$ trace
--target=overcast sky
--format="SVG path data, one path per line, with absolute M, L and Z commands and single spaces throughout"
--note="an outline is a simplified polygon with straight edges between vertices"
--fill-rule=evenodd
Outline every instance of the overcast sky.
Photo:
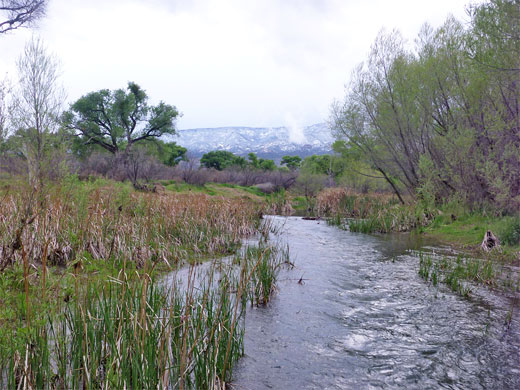
M 353 68 L 366 57 L 372 42 L 380 29 L 398 29 L 411 44 L 425 21 L 437 28 L 451 14 L 464 21 L 468 20 L 464 7 L 470 0 L 174 0 L 50 0 L 47 16 L 36 30 L 19 30 L 0 37 L 0 78 L 6 73 L 13 77 L 15 61 L 33 32 L 39 35 L 62 62 L 62 80 L 70 102 L 89 92 L 105 88 L 114 89 L 125 87 L 128 81 L 135 81 L 146 90 L 152 102 L 164 101 L 177 106 L 183 114 L 177 125 L 181 129 L 198 127 L 308 125 L 327 120 L 332 100 L 343 97 L 344 86 Z

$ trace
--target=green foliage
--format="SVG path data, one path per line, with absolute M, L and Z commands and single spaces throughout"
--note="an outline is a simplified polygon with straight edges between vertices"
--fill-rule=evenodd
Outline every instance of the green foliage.
M 273 160 L 267 159 L 259 159 L 259 167 L 261 170 L 268 171 L 273 171 L 276 169 L 276 165 Z
M 267 171 L 272 171 L 276 169 L 276 165 L 273 160 L 268 159 L 258 158 L 256 154 L 254 153 L 249 153 L 248 156 L 249 163 L 248 166 L 249 168 L 262 170 Z
M 237 161 L 237 157 L 232 152 L 226 151 L 212 151 L 203 155 L 200 161 L 201 165 L 207 168 L 213 168 L 219 170 L 223 170 L 233 165 Z
M 311 174 L 315 174 L 328 175 L 332 174 L 332 156 L 328 155 L 313 155 L 305 158 L 302 163 L 302 170 Z
M 155 157 L 164 164 L 169 166 L 173 166 L 177 165 L 180 161 L 187 161 L 187 149 L 179 145 L 174 142 L 165 142 L 161 140 L 157 139 L 153 139 L 146 142 L 141 143 L 136 146 L 145 150 L 147 154 Z
M 370 161 L 367 161 L 366 157 L 358 146 L 354 143 L 341 140 L 336 140 L 332 146 L 335 153 L 333 160 L 333 165 L 336 172 L 336 182 L 342 186 L 364 193 L 373 192 L 385 192 L 391 189 L 386 182 L 384 176 L 371 165 Z
M 281 163 L 282 165 L 286 165 L 290 170 L 294 170 L 298 169 L 301 165 L 302 160 L 301 157 L 297 156 L 291 156 L 287 155 L 282 157 Z
M 116 153 L 144 140 L 155 139 L 167 134 L 175 134 L 175 122 L 179 114 L 176 107 L 161 102 L 154 106 L 148 104 L 148 97 L 142 87 L 130 81 L 126 91 L 122 89 L 111 91 L 106 89 L 90 93 L 78 99 L 62 117 L 64 126 L 79 135 L 85 145 L 95 144 L 112 153 Z
M 402 200 L 404 192 L 417 196 L 428 207 L 459 194 L 475 209 L 493 205 L 498 213 L 515 213 L 520 207 L 520 155 L 518 151 L 518 127 L 520 112 L 511 108 L 520 106 L 520 85 L 517 80 L 520 67 L 520 33 L 518 19 L 520 15 L 520 3 L 504 0 L 492 0 L 469 6 L 471 20 L 467 27 L 451 17 L 436 30 L 425 24 L 418 37 L 416 51 L 408 50 L 399 32 L 380 33 L 373 44 L 367 61 L 356 69 L 342 102 L 336 102 L 332 111 L 332 127 L 338 141 L 344 141 L 346 149 L 339 145 L 335 148 L 343 153 L 352 148 L 366 165 L 376 171 Z
M 499 234 L 499 237 L 502 243 L 508 245 L 512 246 L 516 246 L 520 245 L 520 217 L 516 217 L 508 218 L 504 223 L 502 228 Z
M 252 152 L 248 154 L 248 158 L 250 166 L 254 168 L 258 168 L 259 162 L 258 163 L 258 158 L 255 153 L 252 153 Z
M 228 151 L 212 151 L 203 155 L 200 161 L 202 166 L 219 170 L 223 170 L 232 167 L 255 169 L 266 171 L 272 171 L 276 169 L 276 165 L 273 160 L 260 158 L 260 159 L 253 153 L 249 153 L 247 161 L 244 157 L 234 155 L 234 154 Z
M 305 200 L 306 210 L 308 214 L 314 215 L 316 203 L 316 197 L 319 192 L 324 188 L 327 177 L 321 174 L 316 174 L 305 171 L 302 170 L 297 179 L 296 178 L 295 188 L 298 193 L 303 195 Z

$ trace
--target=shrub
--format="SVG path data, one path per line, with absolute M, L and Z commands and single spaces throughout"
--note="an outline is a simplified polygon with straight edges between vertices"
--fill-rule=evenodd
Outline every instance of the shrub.
M 514 246 L 520 244 L 520 217 L 517 216 L 506 221 L 499 236 L 502 243 L 507 245 Z

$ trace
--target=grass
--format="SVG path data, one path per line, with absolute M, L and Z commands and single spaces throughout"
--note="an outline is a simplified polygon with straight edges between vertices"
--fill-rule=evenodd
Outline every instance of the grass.
M 225 183 L 207 183 L 203 185 L 196 185 L 171 181 L 160 181 L 165 186 L 166 190 L 177 193 L 199 193 L 214 196 L 219 196 L 229 198 L 240 198 L 242 197 L 261 202 L 265 197 L 267 195 L 255 187 L 243 186 Z
M 125 263 L 116 278 L 110 278 L 101 284 L 89 284 L 64 303 L 54 315 L 46 315 L 25 334 L 23 345 L 2 354 L 4 370 L 0 370 L 0 382 L 10 388 L 22 387 L 43 389 L 62 388 L 167 388 L 182 389 L 223 388 L 232 376 L 233 365 L 243 354 L 245 303 L 250 300 L 256 304 L 266 304 L 275 290 L 276 276 L 281 265 L 288 263 L 288 251 L 263 243 L 256 247 L 250 246 L 231 263 L 213 262 L 205 274 L 192 265 L 183 281 L 173 277 L 169 286 L 155 280 L 153 266 L 133 279 L 129 279 Z
M 317 197 L 316 208 L 319 215 L 327 217 L 329 223 L 355 232 L 368 233 L 378 233 L 401 232 L 414 230 L 435 238 L 441 241 L 461 248 L 473 250 L 478 249 L 486 231 L 490 230 L 498 236 L 502 244 L 502 252 L 496 252 L 495 257 L 504 259 L 517 260 L 520 249 L 520 216 L 497 216 L 481 211 L 472 211 L 463 206 L 458 202 L 453 202 L 438 206 L 426 205 L 419 201 L 415 202 L 410 201 L 404 205 L 397 203 L 396 199 L 391 196 L 382 194 L 357 194 L 342 188 L 330 188 L 322 191 Z
M 249 275 L 248 277 L 247 296 L 252 306 L 258 306 L 267 304 L 270 298 L 275 291 L 276 287 L 276 282 L 280 269 L 284 265 L 292 266 L 289 260 L 290 258 L 288 248 L 282 248 L 263 244 L 257 246 L 250 246 L 246 247 L 243 254 L 235 259 L 235 263 L 240 264 Z
M 517 218 L 509 216 L 487 216 L 477 212 L 473 213 L 466 213 L 456 216 L 448 210 L 447 210 L 435 218 L 431 224 L 422 229 L 423 233 L 438 240 L 463 249 L 475 255 L 482 256 L 480 249 L 480 245 L 487 230 L 490 230 L 496 234 L 501 242 L 501 246 L 500 250 L 494 250 L 488 254 L 483 254 L 488 258 L 490 257 L 497 261 L 509 263 L 516 262 L 520 259 L 520 244 L 515 238 L 515 231 Z
M 2 183 L 0 191 L 0 365 L 3 369 L 0 383 L 8 387 L 39 388 L 107 388 L 144 388 L 169 386 L 175 388 L 217 388 L 230 378 L 233 364 L 241 353 L 241 322 L 244 302 L 258 294 L 256 304 L 266 304 L 275 289 L 276 276 L 284 255 L 265 244 L 260 248 L 246 250 L 239 266 L 222 274 L 219 282 L 208 280 L 205 285 L 181 290 L 175 285 L 165 288 L 154 280 L 155 275 L 183 263 L 195 263 L 237 252 L 243 238 L 263 231 L 265 236 L 270 226 L 261 227 L 259 218 L 265 205 L 245 197 L 210 196 L 199 192 L 154 194 L 136 192 L 128 185 L 106 181 L 80 182 L 73 176 L 58 184 L 50 184 L 35 195 L 21 182 Z
M 454 258 L 444 256 L 438 258 L 420 253 L 419 258 L 419 275 L 425 280 L 430 282 L 435 286 L 440 282 L 444 283 L 453 291 L 463 296 L 468 297 L 471 293 L 471 284 L 479 285 L 484 285 L 505 292 L 511 292 L 515 293 L 520 291 L 520 274 L 513 274 L 510 269 L 502 266 L 491 258 L 479 259 L 460 255 Z

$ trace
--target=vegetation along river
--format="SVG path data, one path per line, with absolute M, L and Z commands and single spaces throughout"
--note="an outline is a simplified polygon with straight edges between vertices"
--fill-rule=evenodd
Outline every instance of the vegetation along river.
M 271 217 L 276 225 L 282 226 L 281 238 L 287 241 L 296 267 L 280 275 L 277 295 L 266 307 L 252 308 L 246 316 L 245 357 L 240 360 L 234 374 L 233 388 L 238 389 L 493 389 L 520 389 L 520 318 L 514 310 L 509 326 L 504 324 L 512 305 L 509 298 L 495 295 L 484 289 L 473 288 L 469 298 L 458 295 L 443 285 L 433 286 L 418 276 L 419 261 L 417 249 L 436 251 L 409 235 L 375 236 L 351 233 L 329 226 L 323 221 L 307 221 L 294 217 Z

